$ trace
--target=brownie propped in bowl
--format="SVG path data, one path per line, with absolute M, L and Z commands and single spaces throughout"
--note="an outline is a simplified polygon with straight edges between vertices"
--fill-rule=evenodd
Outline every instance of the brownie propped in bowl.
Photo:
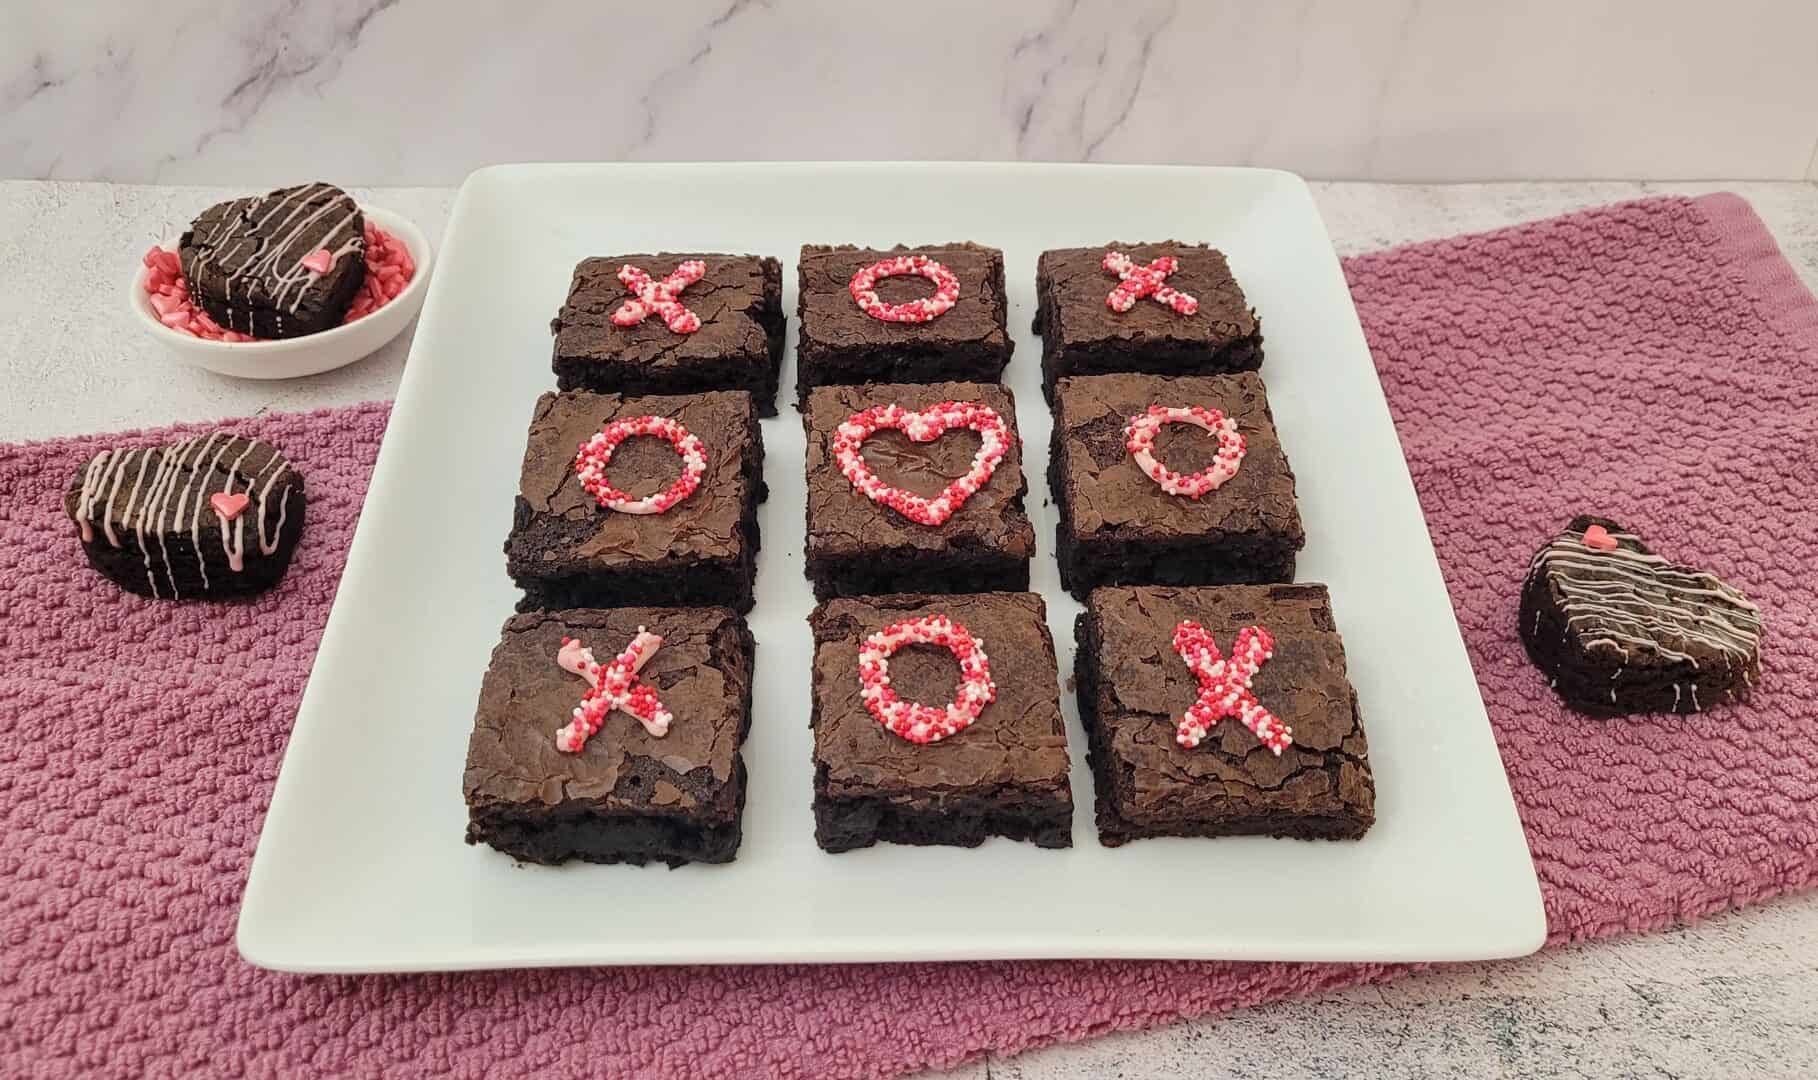
M 222 328 L 268 339 L 299 337 L 339 326 L 366 277 L 364 215 L 351 197 L 331 184 L 316 182 L 216 204 L 203 211 L 180 238 L 179 257 L 189 293 Z

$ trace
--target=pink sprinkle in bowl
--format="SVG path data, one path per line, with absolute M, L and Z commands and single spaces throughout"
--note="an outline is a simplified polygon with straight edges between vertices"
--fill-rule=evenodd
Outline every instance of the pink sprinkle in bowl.
M 405 244 L 415 265 L 415 273 L 400 294 L 363 317 L 315 334 L 288 339 L 229 342 L 198 337 L 162 324 L 144 288 L 149 269 L 136 261 L 127 300 L 134 320 L 183 362 L 228 376 L 251 379 L 286 379 L 316 374 L 340 368 L 368 356 L 396 337 L 416 316 L 424 300 L 434 256 L 424 233 L 405 216 L 363 202 L 360 207 L 369 220 Z M 164 239 L 161 246 L 176 252 L 181 233 Z

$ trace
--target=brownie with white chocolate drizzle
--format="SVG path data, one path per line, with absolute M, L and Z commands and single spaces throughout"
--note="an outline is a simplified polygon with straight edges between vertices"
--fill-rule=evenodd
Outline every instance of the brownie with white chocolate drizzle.
M 1739 591 L 1709 572 L 1672 562 L 1653 552 L 1639 536 L 1608 518 L 1578 516 L 1536 553 L 1524 578 L 1518 626 L 1529 656 L 1568 706 L 1586 714 L 1611 716 L 1639 712 L 1693 713 L 1745 697 L 1760 677 L 1761 611 Z
M 218 430 L 162 446 L 104 450 L 88 459 L 77 471 L 65 496 L 65 509 L 75 524 L 90 565 L 129 592 L 158 599 L 205 599 L 243 596 L 267 589 L 283 577 L 302 532 L 307 502 L 303 479 L 280 450 L 270 443 Z
M 298 337 L 339 326 L 365 278 L 364 216 L 352 198 L 334 185 L 318 182 L 216 204 L 203 211 L 180 238 L 179 255 L 191 296 L 222 327 L 266 339 Z

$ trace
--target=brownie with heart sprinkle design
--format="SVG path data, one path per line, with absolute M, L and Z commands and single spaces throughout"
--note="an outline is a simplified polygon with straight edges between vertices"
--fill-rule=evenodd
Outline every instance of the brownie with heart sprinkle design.
M 366 277 L 364 215 L 353 199 L 334 185 L 318 182 L 216 204 L 203 211 L 180 238 L 179 255 L 190 294 L 220 327 L 266 339 L 298 337 L 339 326 Z
M 1530 563 L 1521 594 L 1519 628 L 1527 652 L 1568 706 L 1588 714 L 1609 716 L 1640 712 L 1692 713 L 1744 698 L 1760 678 L 1761 611 L 1739 591 L 1711 573 L 1673 562 L 1652 552 L 1637 534 L 1606 518 L 1580 515 L 1538 551 Z
M 1059 509 L 1057 556 L 1063 585 L 1082 600 L 1092 587 L 1111 584 L 1228 584 L 1290 581 L 1305 538 L 1295 493 L 1295 479 L 1278 436 L 1262 381 L 1253 373 L 1189 377 L 1124 374 L 1065 378 L 1058 383 L 1049 468 L 1050 485 Z
M 1066 732 L 1060 708 L 1056 658 L 1042 597 L 1021 592 L 962 595 L 918 594 L 832 599 L 809 616 L 815 642 L 811 686 L 816 840 L 825 851 L 840 852 L 881 843 L 974 847 L 995 835 L 1055 849 L 1071 846 L 1072 802 Z
M 1035 533 L 1023 506 L 1026 492 L 1013 396 L 1000 385 L 949 383 L 820 387 L 810 394 L 805 412 L 807 512 L 806 571 L 819 598 L 892 592 L 967 592 L 1026 589 Z
M 65 508 L 76 527 L 90 565 L 125 590 L 155 599 L 216 599 L 247 596 L 272 587 L 284 576 L 303 530 L 307 502 L 303 477 L 273 444 L 225 431 L 213 431 L 161 446 L 103 450 L 82 463 L 65 495 Z
M 1063 376 L 1131 372 L 1166 374 L 1211 374 L 1259 369 L 1263 359 L 1261 325 L 1222 252 L 1204 245 L 1171 241 L 1050 250 L 1040 256 L 1037 267 L 1037 314 L 1033 329 L 1043 338 L 1044 391 L 1051 399 L 1056 381 Z

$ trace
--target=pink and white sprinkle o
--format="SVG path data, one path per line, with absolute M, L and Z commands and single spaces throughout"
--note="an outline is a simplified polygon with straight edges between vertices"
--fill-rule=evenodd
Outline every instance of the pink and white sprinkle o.
M 919 323 L 928 322 L 951 309 L 961 294 L 958 277 L 942 264 L 923 255 L 901 255 L 874 263 L 857 271 L 850 280 L 849 291 L 860 309 L 873 318 L 890 322 Z M 875 290 L 876 283 L 883 278 L 908 274 L 920 276 L 932 282 L 937 289 L 931 296 L 895 304 L 884 303 Z
M 894 403 L 872 407 L 851 416 L 837 427 L 832 443 L 834 457 L 843 475 L 864 495 L 918 523 L 936 528 L 946 522 L 968 499 L 988 483 L 1010 442 L 1006 423 L 996 411 L 980 403 L 946 401 L 919 411 L 909 411 Z M 882 482 L 865 461 L 860 450 L 865 440 L 883 428 L 900 430 L 915 443 L 931 442 L 952 428 L 969 428 L 981 435 L 981 444 L 967 472 L 931 500 Z
M 1146 412 L 1130 419 L 1125 428 L 1127 448 L 1140 469 L 1167 493 L 1197 499 L 1218 488 L 1235 475 L 1246 453 L 1246 443 L 1235 422 L 1218 410 L 1196 406 L 1186 407 L 1151 406 Z M 1161 429 L 1174 422 L 1199 427 L 1217 438 L 1219 447 L 1213 463 L 1195 474 L 1184 475 L 1167 467 L 1154 457 L 1154 443 Z
M 997 696 L 982 641 L 975 639 L 963 625 L 957 624 L 942 614 L 898 621 L 867 637 L 859 651 L 859 676 L 862 698 L 871 715 L 889 731 L 915 744 L 930 744 L 967 729 Z M 888 660 L 900 647 L 913 644 L 930 644 L 947 648 L 959 663 L 961 674 L 954 701 L 941 708 L 902 700 L 891 687 Z
M 1121 281 L 1107 296 L 1106 304 L 1112 311 L 1129 312 L 1138 300 L 1146 296 L 1182 315 L 1192 316 L 1198 309 L 1198 299 L 1165 284 L 1165 279 L 1178 269 L 1178 259 L 1173 256 L 1161 256 L 1145 265 L 1140 264 L 1121 252 L 1111 250 L 1106 253 L 1101 264 L 1106 271 L 1116 274 Z
M 671 331 L 678 334 L 689 334 L 698 331 L 702 324 L 698 316 L 682 304 L 677 298 L 687 286 L 700 280 L 706 272 L 706 264 L 698 259 L 681 262 L 675 271 L 659 281 L 640 268 L 626 263 L 619 271 L 616 277 L 634 297 L 624 302 L 610 317 L 613 324 L 622 327 L 636 326 L 652 313 L 660 316 Z
M 248 342 L 262 339 L 221 327 L 190 296 L 178 253 L 154 245 L 141 260 L 147 271 L 143 284 L 150 305 L 163 325 L 199 338 L 230 342 Z M 415 264 L 404 242 L 368 220 L 364 232 L 364 258 L 367 270 L 365 281 L 356 293 L 342 324 L 358 320 L 397 298 L 417 273 Z M 320 250 L 305 257 L 301 263 L 317 275 L 327 272 L 333 265 L 333 254 Z
M 1187 748 L 1197 747 L 1212 727 L 1226 717 L 1235 716 L 1278 757 L 1292 741 L 1292 731 L 1259 703 L 1251 690 L 1252 680 L 1262 664 L 1273 656 L 1273 637 L 1267 629 L 1256 625 L 1239 630 L 1230 660 L 1225 660 L 1211 634 L 1195 621 L 1180 621 L 1173 632 L 1172 647 L 1198 679 L 1199 693 L 1196 702 L 1188 708 L 1178 723 L 1176 742 Z
M 571 722 L 555 732 L 555 746 L 562 752 L 579 753 L 592 735 L 599 731 L 609 713 L 617 709 L 638 720 L 653 737 L 664 737 L 674 716 L 662 705 L 654 688 L 639 681 L 638 673 L 663 643 L 663 638 L 640 627 L 631 644 L 609 664 L 601 665 L 579 641 L 564 636 L 556 661 L 563 669 L 583 677 L 589 683 L 589 689 L 573 712 Z
M 699 488 L 706 466 L 706 452 L 701 440 L 674 419 L 650 415 L 614 420 L 580 446 L 573 466 L 584 488 L 606 509 L 634 515 L 661 514 L 687 498 Z M 665 490 L 636 500 L 606 480 L 606 468 L 619 445 L 629 438 L 640 435 L 658 437 L 670 443 L 682 460 L 682 473 Z

